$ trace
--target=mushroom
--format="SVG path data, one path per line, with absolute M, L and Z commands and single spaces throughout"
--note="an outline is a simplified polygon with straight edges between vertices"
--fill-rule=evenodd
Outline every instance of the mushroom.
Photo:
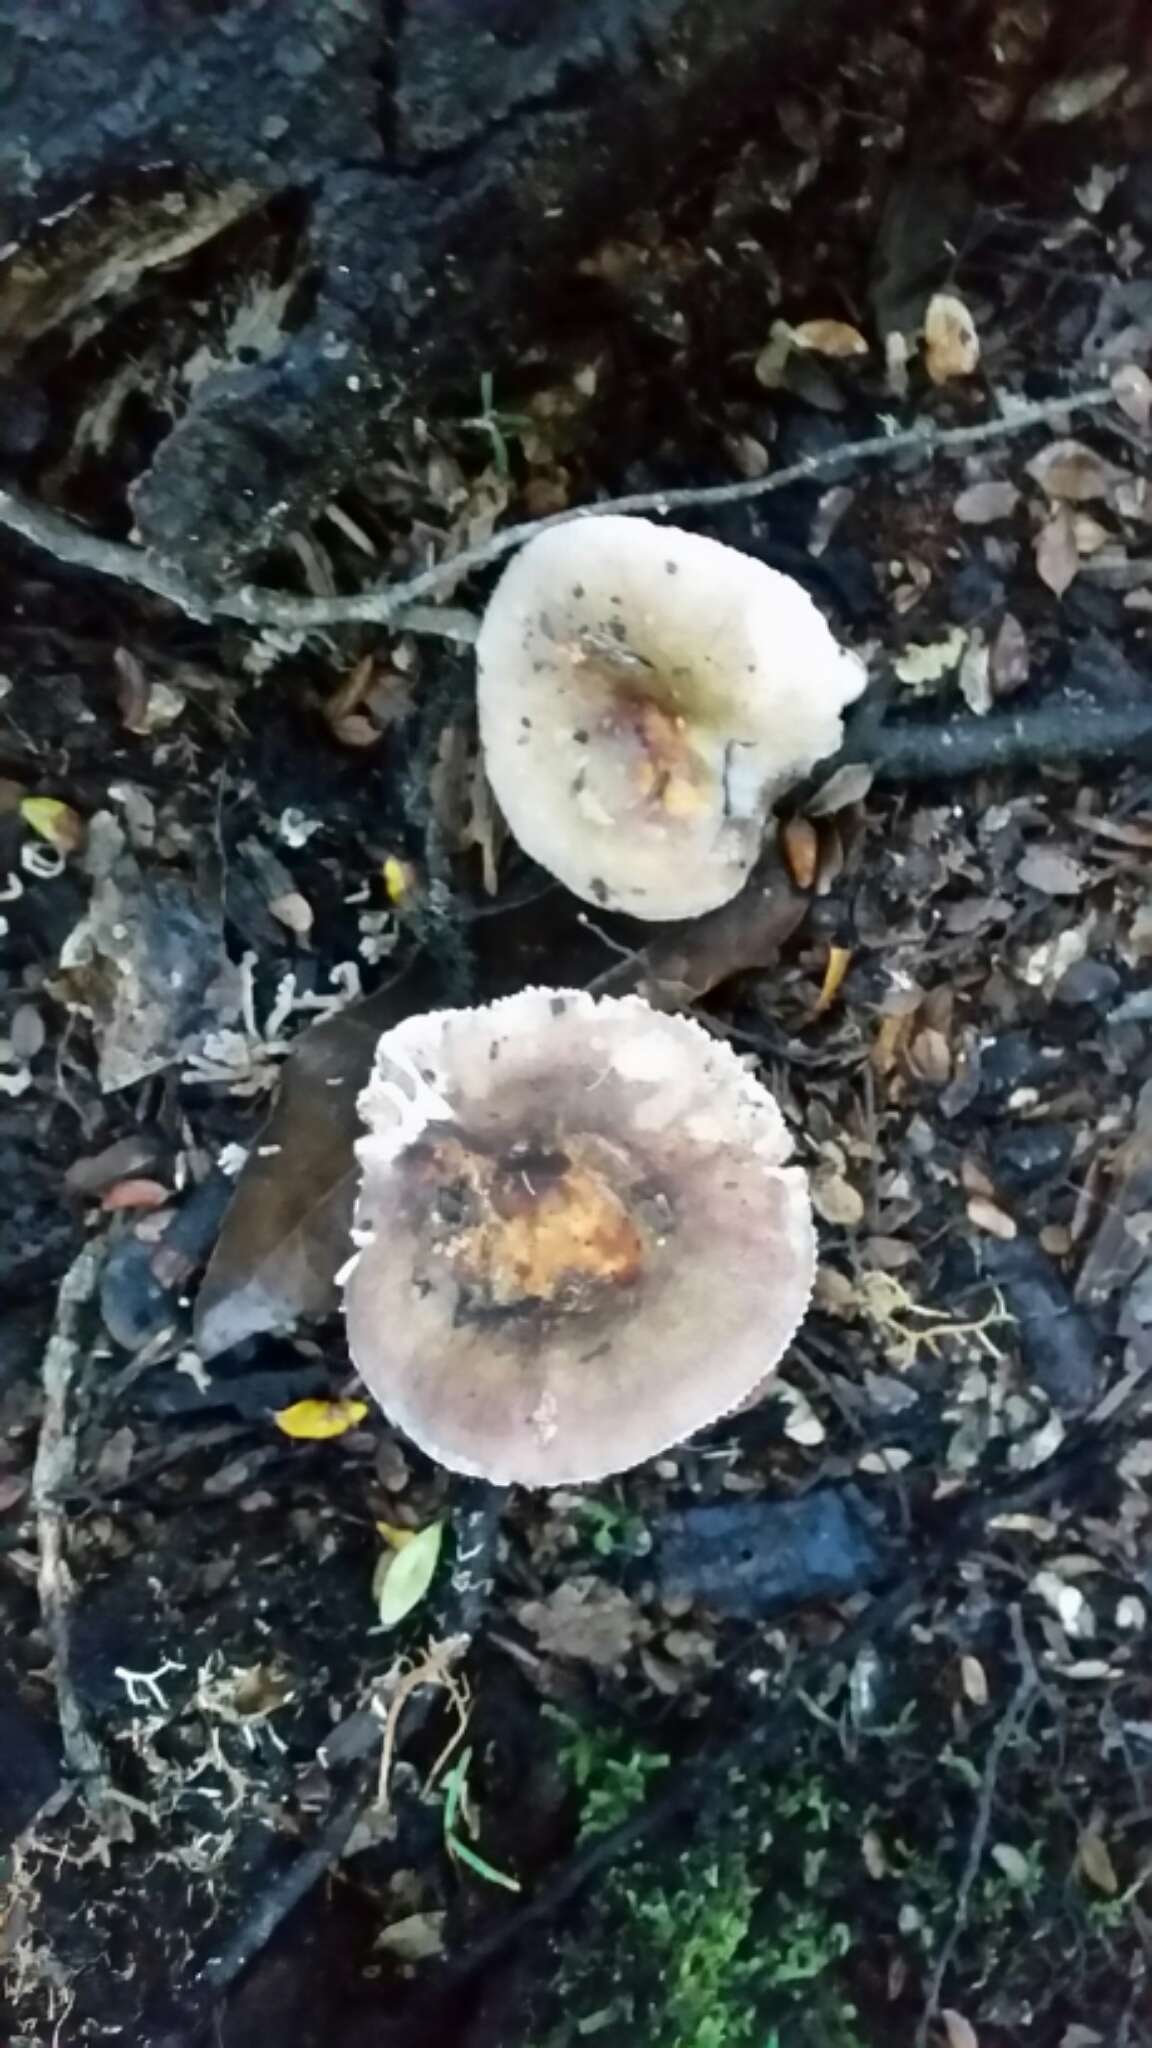
M 735 896 L 757 857 L 772 801 L 841 743 L 841 711 L 865 686 L 859 659 L 839 646 L 810 597 L 795 580 L 716 540 L 640 518 L 606 515 L 566 522 L 535 537 L 514 558 L 491 596 L 477 640 L 479 724 L 488 778 L 514 836 L 531 855 L 583 899 L 647 919 L 670 919 L 707 912 Z
M 363 1178 L 354 1229 L 358 1252 L 343 1276 L 350 1348 L 361 1375 L 392 1420 L 439 1463 L 501 1483 L 541 1486 L 595 1480 L 648 1459 L 737 1407 L 771 1375 L 806 1310 L 814 1271 L 814 1234 L 804 1173 L 785 1163 L 791 1147 L 779 1107 L 731 1048 L 685 1017 L 658 1013 L 637 996 L 596 999 L 583 991 L 531 989 L 484 1007 L 413 1016 L 383 1035 L 360 1109 L 369 1130 L 358 1146 Z

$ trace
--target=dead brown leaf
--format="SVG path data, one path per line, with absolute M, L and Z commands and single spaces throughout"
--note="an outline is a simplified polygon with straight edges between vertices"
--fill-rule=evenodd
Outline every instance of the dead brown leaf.
M 1067 505 L 1061 503 L 1042 526 L 1035 540 L 1035 559 L 1038 576 L 1058 598 L 1069 588 L 1079 569 L 1080 558 L 1076 543 L 1074 520 Z
M 444 1945 L 444 1926 L 447 1916 L 443 1910 L 411 1914 L 388 1925 L 376 1936 L 372 1947 L 405 1964 L 425 1961 L 442 1953 Z
M 311 905 L 301 893 L 295 890 L 286 892 L 271 899 L 268 905 L 270 914 L 296 936 L 305 937 L 312 931 L 314 915 Z
M 937 385 L 972 374 L 980 363 L 980 343 L 971 313 L 963 301 L 953 294 L 935 293 L 929 302 L 924 323 L 925 365 L 930 380 Z
M 875 769 L 869 765 L 848 763 L 835 770 L 808 801 L 807 810 L 810 817 L 823 817 L 860 803 L 871 789 L 875 776 Z
M 814 886 L 819 856 L 819 838 L 816 829 L 806 817 L 798 816 L 786 821 L 781 828 L 780 837 L 781 847 L 793 880 L 801 889 L 810 890 Z
M 1012 613 L 1006 613 L 995 633 L 990 648 L 989 673 L 994 692 L 998 696 L 1010 694 L 1027 683 L 1030 671 L 1030 662 L 1027 638 L 1022 624 Z
M 828 318 L 803 321 L 792 330 L 792 342 L 795 347 L 817 353 L 833 359 L 843 359 L 868 353 L 868 343 L 857 328 L 843 321 Z
M 1017 876 L 1028 886 L 1052 896 L 1074 896 L 1080 894 L 1096 880 L 1094 872 L 1084 864 L 1059 848 L 1048 846 L 1035 846 L 1028 849 L 1017 865 Z
M 849 1180 L 834 1170 L 822 1170 L 813 1177 L 811 1184 L 811 1197 L 813 1206 L 822 1220 L 832 1225 L 853 1229 L 863 1221 L 865 1210 L 863 1198 Z
M 113 1212 L 132 1209 L 143 1210 L 156 1210 L 171 1200 L 172 1191 L 159 1182 L 148 1178 L 139 1177 L 120 1180 L 107 1189 L 101 1200 L 102 1209 Z
M 433 996 L 429 971 L 400 975 L 375 994 L 307 1032 L 286 1063 L 275 1108 L 254 1145 L 241 1174 L 196 1302 L 195 1333 L 198 1352 L 206 1361 L 256 1333 L 290 1326 L 301 1317 L 325 1314 L 337 1307 L 336 1274 L 347 1258 L 356 1179 L 352 1147 L 360 1129 L 355 1101 L 368 1076 L 377 1040 L 384 1029 Z
M 5 1513 L 20 1502 L 29 1491 L 30 1483 L 30 1474 L 9 1472 L 0 1477 L 0 1513 Z
M 1015 1221 L 993 1201 L 982 1195 L 974 1195 L 967 1202 L 967 1216 L 975 1228 L 1005 1241 L 1013 1240 L 1018 1235 Z
M 1018 503 L 1020 494 L 1016 486 L 1009 481 L 989 480 L 970 485 L 959 493 L 953 504 L 954 515 L 963 524 L 984 525 L 1009 517 Z
M 657 1008 L 670 1008 L 698 999 L 735 974 L 773 963 L 781 945 L 791 936 L 805 916 L 811 898 L 793 882 L 778 852 L 773 848 L 764 854 L 747 883 L 734 899 L 714 911 L 663 932 L 639 952 L 606 971 L 592 985 L 594 994 L 640 993 Z
M 958 2010 L 950 2008 L 941 2008 L 940 2016 L 945 2028 L 949 2048 L 979 2048 L 978 2036 L 973 2026 Z
M 646 1641 L 651 1631 L 642 1614 L 624 1592 L 590 1575 L 578 1575 L 565 1580 L 545 1599 L 522 1602 L 517 1611 L 519 1622 L 533 1634 L 545 1655 L 587 1664 L 600 1669 L 610 1669 L 624 1661 L 635 1646 Z
M 982 717 L 991 709 L 994 700 L 991 679 L 991 651 L 985 635 L 979 627 L 973 627 L 959 665 L 958 683 L 961 694 L 974 714 Z
M 1128 417 L 1141 427 L 1147 426 L 1152 416 L 1152 379 L 1144 369 L 1134 363 L 1117 367 L 1111 378 L 1111 387 L 1118 404 Z
M 943 1032 L 933 1029 L 917 1031 L 908 1048 L 908 1064 L 917 1077 L 941 1087 L 952 1077 L 952 1056 L 948 1039 Z
M 1027 472 L 1053 501 L 1077 504 L 1107 497 L 1114 486 L 1125 478 L 1127 473 L 1079 440 L 1067 438 L 1052 442 L 1026 465 Z

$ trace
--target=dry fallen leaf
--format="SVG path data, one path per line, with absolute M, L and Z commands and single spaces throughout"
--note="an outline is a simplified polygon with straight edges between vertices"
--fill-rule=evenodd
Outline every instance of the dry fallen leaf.
M 836 1000 L 853 957 L 851 949 L 833 944 L 829 947 L 825 970 L 817 1000 L 812 1012 L 813 1017 L 824 1014 Z
M 990 649 L 989 674 L 995 695 L 999 697 L 1011 693 L 1026 683 L 1031 672 L 1027 638 L 1022 623 L 1012 614 L 1006 612 L 993 638 Z
M 978 367 L 980 360 L 980 344 L 971 313 L 962 300 L 952 294 L 936 293 L 929 302 L 924 323 L 925 365 L 930 380 L 937 386 L 955 378 L 971 375 Z
M 972 1704 L 981 1707 L 988 1705 L 989 1693 L 986 1674 L 981 1661 L 972 1654 L 965 1654 L 960 1659 L 962 1685 L 965 1696 Z
M 979 2048 L 978 2036 L 972 2025 L 958 2010 L 950 2008 L 941 2008 L 940 2016 L 945 2028 L 949 2048 Z
M 842 1175 L 833 1170 L 821 1172 L 814 1176 L 811 1185 L 811 1198 L 818 1215 L 827 1223 L 855 1229 L 863 1220 L 865 1211 L 863 1199 L 857 1189 Z
M 766 849 L 748 881 L 736 896 L 716 910 L 666 931 L 598 978 L 593 985 L 593 993 L 618 995 L 636 991 L 657 1008 L 673 1008 L 697 999 L 737 973 L 772 964 L 780 948 L 804 918 L 811 898 L 796 886 L 777 847 Z
M 865 764 L 847 763 L 834 771 L 808 801 L 806 807 L 810 817 L 821 817 L 830 815 L 861 802 L 871 789 L 875 776 L 875 768 Z
M 900 681 L 912 686 L 924 687 L 939 681 L 959 664 L 969 636 L 963 627 L 956 626 L 949 629 L 940 640 L 926 644 L 911 643 L 904 648 L 893 663 L 894 672 Z
M 1080 894 L 1097 879 L 1096 874 L 1083 863 L 1058 848 L 1047 846 L 1035 846 L 1028 849 L 1016 866 L 1017 875 L 1026 885 L 1051 896 L 1074 896 Z
M 954 515 L 962 524 L 984 525 L 1009 517 L 1018 503 L 1020 494 L 1016 486 L 1008 481 L 989 480 L 972 484 L 960 492 L 953 504 Z
M 801 889 L 809 890 L 814 886 L 819 856 L 819 838 L 816 829 L 806 817 L 796 815 L 781 826 L 780 843 L 793 880 Z
M 314 913 L 306 898 L 299 891 L 288 891 L 270 900 L 268 907 L 271 915 L 297 936 L 305 937 L 311 932 L 314 921 Z
M 970 1198 L 966 1206 L 968 1218 L 975 1228 L 1006 1241 L 1014 1239 L 1017 1234 L 1017 1226 L 1013 1219 L 987 1197 L 978 1195 Z
M 106 1211 L 113 1212 L 136 1209 L 156 1210 L 172 1199 L 172 1190 L 156 1180 L 144 1177 L 121 1179 L 106 1190 L 101 1199 L 101 1207 Z
M 1141 427 L 1147 426 L 1152 416 L 1152 379 L 1144 369 L 1134 363 L 1117 367 L 1111 378 L 1111 387 L 1118 404 L 1128 417 Z
M 1055 595 L 1060 596 L 1069 588 L 1079 569 L 1080 559 L 1076 543 L 1074 520 L 1067 505 L 1060 504 L 1040 529 L 1035 544 L 1035 559 L 1038 576 Z
M 1077 1864 L 1081 1873 L 1098 1890 L 1110 1897 L 1115 1896 L 1119 1888 L 1119 1882 L 1106 1841 L 1097 1828 L 1089 1827 L 1080 1837 L 1077 1852 Z
M 443 1953 L 446 1912 L 442 1910 L 411 1914 L 386 1926 L 374 1939 L 373 1948 L 389 1955 L 399 1962 L 414 1963 L 428 1960 Z
M 567 1578 L 545 1599 L 522 1602 L 517 1611 L 521 1624 L 531 1632 L 544 1654 L 609 1670 L 624 1660 L 635 1645 L 645 1640 L 650 1631 L 642 1615 L 623 1591 L 587 1574 Z
M 368 1404 L 361 1400 L 351 1399 L 324 1400 L 311 1398 L 298 1401 L 274 1413 L 275 1424 L 286 1435 L 297 1439 L 320 1441 L 332 1439 L 345 1434 L 363 1421 L 368 1412 Z
M 329 1313 L 338 1303 L 335 1274 L 347 1260 L 356 1179 L 353 1143 L 360 1134 L 356 1097 L 367 1080 L 379 1034 L 411 1011 L 435 1003 L 437 986 L 434 973 L 422 965 L 303 1035 L 284 1068 L 276 1106 L 253 1146 L 241 1174 L 199 1294 L 196 1309 L 196 1347 L 205 1362 L 252 1334 L 292 1326 L 300 1317 Z
M 29 1490 L 31 1482 L 30 1474 L 9 1472 L 0 1477 L 0 1513 L 7 1512 L 21 1500 Z
M 958 683 L 961 694 L 974 714 L 982 716 L 990 710 L 994 701 L 991 677 L 991 651 L 984 632 L 973 626 L 959 666 Z
M 795 347 L 838 359 L 867 354 L 869 343 L 856 327 L 835 319 L 814 319 L 799 323 L 792 331 L 792 342 Z
M 1077 120 L 1104 104 L 1128 80 L 1129 68 L 1125 63 L 1113 63 L 1082 73 L 1063 77 L 1041 87 L 1027 104 L 1026 118 L 1029 123 L 1053 123 L 1063 125 Z
M 1126 477 L 1127 473 L 1078 440 L 1065 438 L 1051 443 L 1026 465 L 1027 472 L 1052 500 L 1076 504 L 1106 497 L 1112 488 Z

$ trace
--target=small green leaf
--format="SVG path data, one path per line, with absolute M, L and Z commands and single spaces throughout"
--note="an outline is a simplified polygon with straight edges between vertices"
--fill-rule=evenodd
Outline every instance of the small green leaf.
M 373 1584 L 381 1624 L 392 1628 L 405 1618 L 424 1598 L 431 1584 L 439 1559 L 445 1523 L 440 1519 L 413 1535 L 400 1549 L 385 1553 L 378 1564 Z
M 509 1874 L 496 1869 L 453 1833 L 446 1837 L 450 1851 L 476 1874 L 487 1881 L 516 1893 L 522 1890 L 521 1882 Z
M 456 1831 L 455 1824 L 462 1807 L 464 1789 L 473 1751 L 469 1746 L 461 1754 L 444 1780 L 443 1828 L 445 1844 L 450 1854 L 486 1881 L 518 1893 L 523 1889 L 519 1880 L 491 1865 L 465 1842 Z

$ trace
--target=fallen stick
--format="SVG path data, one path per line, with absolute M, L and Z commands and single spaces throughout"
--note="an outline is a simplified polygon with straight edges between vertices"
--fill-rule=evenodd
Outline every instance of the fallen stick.
M 96 1296 L 102 1264 L 102 1247 L 89 1243 L 66 1271 L 60 1286 L 53 1329 L 45 1351 L 42 1374 L 44 1407 L 33 1474 L 31 1499 L 36 1521 L 39 1553 L 38 1592 L 44 1627 L 52 1648 L 54 1680 L 64 1757 L 95 1822 L 109 1841 L 130 1841 L 134 1835 L 129 1809 L 137 1803 L 116 1791 L 102 1746 L 89 1725 L 72 1677 L 70 1619 L 73 1585 L 67 1558 L 67 1518 L 64 1501 L 76 1478 L 76 1438 L 72 1412 L 77 1371 L 84 1357 L 89 1313 Z
M 1141 701 L 1122 708 L 1100 708 L 1063 698 L 1056 703 L 1031 710 L 952 719 L 940 724 L 907 720 L 881 726 L 855 744 L 850 738 L 842 752 L 842 761 L 872 766 L 877 781 L 900 783 L 950 779 L 1019 766 L 1072 761 L 1105 761 L 1152 748 L 1152 703 Z
M 351 1783 L 332 1804 L 314 1839 L 258 1892 L 223 1945 L 206 1959 L 200 1978 L 199 1993 L 219 1997 L 267 1945 L 286 1917 L 338 1862 L 358 1822 L 376 1802 L 379 1774 L 376 1752 L 384 1737 L 384 1722 L 379 1723 L 369 1753 L 358 1760 Z M 449 1582 L 438 1617 L 438 1634 L 464 1645 L 479 1629 L 491 1586 L 506 1490 L 482 1482 L 461 1484 L 453 1521 L 456 1550 Z M 408 1736 L 426 1720 L 437 1695 L 430 1687 L 411 1702 L 405 1731 Z M 193 2033 L 202 2015 L 199 2002 L 195 2011 L 184 2018 Z
M 215 591 L 198 587 L 179 570 L 134 545 L 104 540 L 69 520 L 10 491 L 0 489 L 0 523 L 61 561 L 147 589 L 199 620 L 221 617 L 298 634 L 350 623 L 392 625 L 458 640 L 471 638 L 466 613 L 417 608 L 464 577 L 491 566 L 542 532 L 573 520 L 616 513 L 658 515 L 749 502 L 848 467 L 908 455 L 926 461 L 936 454 L 972 449 L 1065 419 L 1072 411 L 1095 410 L 1115 402 L 1110 384 L 1076 390 L 1061 398 L 1017 406 L 1009 413 L 965 427 L 941 429 L 925 423 L 847 443 L 759 478 L 718 485 L 634 493 L 513 526 L 401 582 L 346 596 L 307 599 L 253 585 Z

